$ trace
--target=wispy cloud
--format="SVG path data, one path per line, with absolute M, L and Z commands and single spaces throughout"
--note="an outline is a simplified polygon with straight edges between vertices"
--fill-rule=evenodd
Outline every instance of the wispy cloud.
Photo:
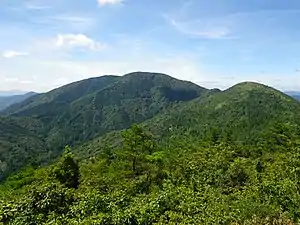
M 95 28 L 96 25 L 98 21 L 92 14 L 88 15 L 80 13 L 67 13 L 63 14 L 60 14 L 48 15 L 37 17 L 31 18 L 29 22 L 36 25 L 47 27 L 48 30 L 55 30 L 59 32 L 64 32 L 79 33 L 77 32 L 83 33 L 94 28 Z
M 41 5 L 30 3 L 26 3 L 25 6 L 27 9 L 32 10 L 41 10 L 50 9 L 51 7 L 47 5 Z
M 69 48 L 79 48 L 95 51 L 103 50 L 106 46 L 105 44 L 98 42 L 87 36 L 83 34 L 60 34 L 57 36 L 56 45 L 57 47 L 64 48 L 64 47 Z
M 219 24 L 215 22 L 202 20 L 178 21 L 168 16 L 164 16 L 169 23 L 171 25 L 179 32 L 190 36 L 195 37 L 211 39 L 230 39 L 234 38 L 231 34 L 231 30 L 227 27 L 225 25 Z
M 89 24 L 94 22 L 94 19 L 90 17 L 81 16 L 75 15 L 56 15 L 58 16 L 53 16 L 49 18 L 51 19 L 64 22 L 73 23 Z
M 20 52 L 11 50 L 7 50 L 8 51 L 4 51 L 2 54 L 2 56 L 5 58 L 9 58 L 7 59 L 21 56 L 27 56 L 30 54 L 26 52 Z
M 119 4 L 123 2 L 123 0 L 97 0 L 97 1 L 100 6 L 111 5 Z

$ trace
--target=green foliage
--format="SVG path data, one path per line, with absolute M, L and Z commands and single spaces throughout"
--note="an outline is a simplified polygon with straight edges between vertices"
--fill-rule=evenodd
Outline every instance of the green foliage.
M 223 142 L 215 143 L 190 143 L 184 137 L 170 140 L 168 144 L 160 142 L 160 138 L 153 135 L 139 125 L 135 125 L 130 129 L 122 133 L 123 138 L 120 146 L 105 146 L 100 155 L 81 162 L 78 175 L 78 168 L 68 146 L 60 160 L 50 167 L 50 176 L 46 176 L 47 168 L 37 172 L 29 168 L 18 175 L 7 179 L 7 183 L 12 183 L 18 178 L 31 178 L 31 182 L 24 182 L 19 186 L 5 186 L 16 188 L 8 195 L 2 195 L 2 203 L 0 207 L 1 221 L 7 224 L 121 224 L 228 224 L 297 224 L 300 220 L 300 146 L 292 145 L 284 151 L 279 147 L 271 151 L 260 146 L 240 146 Z M 250 151 L 257 152 L 256 148 L 261 148 L 261 155 L 248 153 Z M 290 129 L 282 128 L 285 133 Z M 74 179 L 78 186 L 74 188 Z
M 42 224 L 43 222 L 48 220 L 49 222 L 54 219 L 60 217 L 68 212 L 70 207 L 74 201 L 74 197 L 73 192 L 55 183 L 50 184 L 45 184 L 32 186 L 32 189 L 28 191 L 28 193 L 19 199 L 14 201 L 15 202 L 3 203 L 0 207 L 0 222 L 3 222 L 5 224 Z
M 10 117 L 0 117 L 0 181 L 8 175 L 18 171 L 21 168 L 30 164 L 33 166 L 39 164 L 43 162 L 41 159 L 47 156 L 46 150 L 44 147 L 44 143 L 41 137 L 37 133 L 43 129 L 41 124 L 37 121 L 33 119 Z
M 53 169 L 53 174 L 54 178 L 58 180 L 61 184 L 65 185 L 68 188 L 78 188 L 79 182 L 79 167 L 77 163 L 74 159 L 74 157 L 69 147 L 67 147 L 69 146 L 65 147 L 65 151 L 61 159 L 60 160 Z
M 151 136 L 145 132 L 144 132 L 142 128 L 136 125 L 134 125 L 130 130 L 123 132 L 123 147 L 119 157 L 123 158 L 126 162 L 127 159 L 130 162 L 131 166 L 131 170 L 133 175 L 138 175 L 142 174 L 145 170 L 147 168 L 144 168 L 148 161 L 147 156 L 152 154 L 155 148 L 154 143 L 151 139 Z

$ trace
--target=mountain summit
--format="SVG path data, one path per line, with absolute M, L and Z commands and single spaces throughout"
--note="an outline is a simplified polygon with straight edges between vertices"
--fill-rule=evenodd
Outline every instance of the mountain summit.
M 11 118 L 28 118 L 26 128 L 33 129 L 32 125 L 28 126 L 31 120 L 33 125 L 37 123 L 40 125 L 34 125 L 39 131 L 39 135 L 34 134 L 35 142 L 41 144 L 40 149 L 49 151 L 48 158 L 54 158 L 60 154 L 65 145 L 75 146 L 111 131 L 121 130 L 129 127 L 133 124 L 143 122 L 155 116 L 167 108 L 179 102 L 184 102 L 192 100 L 205 94 L 208 90 L 190 82 L 178 80 L 167 75 L 155 73 L 135 72 L 120 77 L 116 76 L 106 76 L 88 79 L 66 85 L 62 87 L 46 93 L 33 96 L 20 103 L 14 104 L 2 112 L 2 115 Z M 3 149 L 4 162 L 7 162 L 8 158 L 4 153 L 19 143 L 17 141 L 9 142 L 4 138 L 3 142 L 7 143 Z M 22 153 L 17 156 L 21 166 L 29 162 L 22 160 Z M 7 136 L 14 135 L 11 130 L 6 128 L 7 126 L 3 125 L 3 130 L 6 130 Z M 2 120 L 5 125 L 9 122 L 7 119 Z M 7 172 L 12 164 L 7 163 Z M 23 128 L 25 123 L 20 120 Z M 31 132 L 27 133 L 32 137 Z

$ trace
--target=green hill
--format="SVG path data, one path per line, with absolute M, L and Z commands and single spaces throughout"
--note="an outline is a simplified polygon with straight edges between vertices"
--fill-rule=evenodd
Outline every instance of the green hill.
M 142 126 L 159 136 L 160 142 L 169 142 L 170 138 L 179 140 L 184 139 L 199 144 L 202 142 L 229 142 L 241 145 L 250 145 L 257 146 L 270 144 L 270 135 L 274 132 L 280 132 L 285 138 L 297 138 L 300 134 L 300 106 L 299 102 L 287 95 L 275 89 L 261 84 L 249 82 L 245 82 L 236 85 L 224 91 L 214 90 L 208 91 L 200 97 L 188 102 L 179 103 L 168 108 L 160 113 L 156 116 L 142 123 Z M 99 154 L 103 148 L 107 143 L 117 145 L 121 139 L 121 132 L 112 132 L 88 142 L 73 150 L 81 157 L 86 157 Z M 283 145 L 284 139 L 277 141 L 277 137 L 273 137 L 273 143 L 277 142 Z
M 6 115 L 33 117 L 41 121 L 45 125 L 48 134 L 47 143 L 52 147 L 61 148 L 67 144 L 74 145 L 114 130 L 118 130 L 128 128 L 131 124 L 142 122 L 154 116 L 172 104 L 178 102 L 191 100 L 198 97 L 207 90 L 189 82 L 180 81 L 166 75 L 160 74 L 143 73 L 139 72 L 126 75 L 122 77 L 110 76 L 106 76 L 98 78 L 94 78 L 74 83 L 52 91 L 48 93 L 35 96 L 19 104 L 13 105 L 2 113 Z
M 48 122 L 47 113 L 52 114 L 53 112 L 58 114 L 62 110 L 66 107 L 72 102 L 84 96 L 94 92 L 103 88 L 107 85 L 115 81 L 116 76 L 104 76 L 99 78 L 92 78 L 84 80 L 69 84 L 59 88 L 53 90 L 47 93 L 39 94 L 25 100 L 17 104 L 12 105 L 2 112 L 0 112 L 4 115 L 9 115 L 13 114 L 21 116 L 35 116 L 40 118 Z
M 47 160 L 50 162 L 60 154 L 65 145 L 77 146 L 96 137 L 107 133 L 111 131 L 120 130 L 130 127 L 134 123 L 139 123 L 151 118 L 170 106 L 179 102 L 189 101 L 198 97 L 207 92 L 207 90 L 189 82 L 178 80 L 163 74 L 146 73 L 138 72 L 119 77 L 115 76 L 107 76 L 89 79 L 67 85 L 44 94 L 36 95 L 20 103 L 13 105 L 2 112 L 3 115 L 20 118 L 27 117 L 39 122 L 43 128 L 39 133 L 44 144 L 43 148 L 36 148 L 36 151 L 47 149 L 47 159 L 44 159 L 44 155 L 39 156 L 39 160 L 43 161 Z M 1 150 L 4 154 L 10 151 L 10 146 L 5 145 Z M 3 132 L 7 133 L 7 127 L 3 127 Z M 22 165 L 25 163 L 21 162 L 16 165 Z M 22 157 L 16 160 L 22 161 Z M 6 170 L 10 171 L 9 165 Z M 18 140 L 14 144 L 18 145 Z M 4 141 L 8 138 L 3 137 Z M 15 136 L 17 136 L 17 129 Z M 30 146 L 30 139 L 28 143 Z
M 300 126 L 300 113 L 299 115 L 300 106 L 299 102 L 295 100 L 291 97 L 280 92 L 272 88 L 256 83 L 246 82 L 234 86 L 222 92 L 218 92 L 212 95 L 196 99 L 188 103 L 179 105 L 163 114 L 149 121 L 149 126 L 154 127 L 163 134 L 167 134 L 170 129 L 173 134 L 179 133 L 180 135 L 185 134 L 188 136 L 194 136 L 198 138 L 207 138 L 213 134 L 223 139 L 230 135 L 235 141 L 254 144 L 264 141 L 262 136 L 266 131 L 275 127 L 279 124 L 289 124 L 296 126 Z

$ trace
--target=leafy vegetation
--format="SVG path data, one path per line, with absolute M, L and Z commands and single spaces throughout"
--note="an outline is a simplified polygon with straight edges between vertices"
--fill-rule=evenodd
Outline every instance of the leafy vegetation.
M 0 180 L 4 178 L 8 175 L 31 163 L 33 165 L 39 165 L 44 163 L 42 159 L 46 159 L 48 154 L 44 147 L 44 143 L 42 137 L 38 132 L 43 130 L 43 125 L 39 121 L 32 119 L 23 118 L 5 117 L 0 117 Z
M 279 150 L 262 149 L 258 147 L 230 145 L 223 143 L 213 144 L 202 142 L 192 143 L 184 139 L 171 140 L 167 145 L 160 145 L 150 133 L 144 130 L 139 126 L 133 126 L 130 130 L 124 131 L 121 146 L 114 148 L 107 146 L 99 156 L 83 161 L 78 165 L 69 150 L 64 155 L 58 162 L 49 167 L 41 168 L 37 170 L 28 169 L 8 179 L 0 188 L 2 203 L 0 207 L 0 220 L 6 224 L 268 224 L 290 224 L 297 223 L 300 217 L 299 205 L 300 163 L 300 145 L 288 148 L 283 152 Z

